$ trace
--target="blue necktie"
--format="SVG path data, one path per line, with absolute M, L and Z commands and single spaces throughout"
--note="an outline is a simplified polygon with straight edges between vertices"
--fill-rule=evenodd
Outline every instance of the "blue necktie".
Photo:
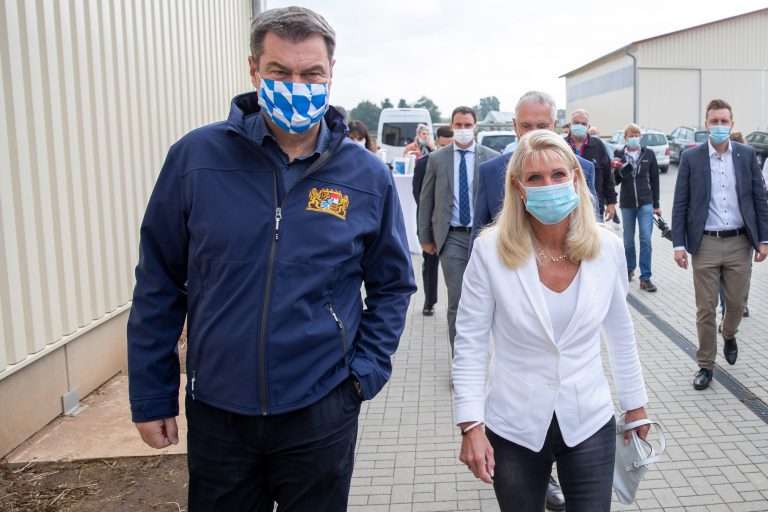
M 469 191 L 467 171 L 467 167 L 465 157 L 467 150 L 459 150 L 461 158 L 459 166 L 459 218 L 461 226 L 468 226 L 471 221 L 470 214 Z

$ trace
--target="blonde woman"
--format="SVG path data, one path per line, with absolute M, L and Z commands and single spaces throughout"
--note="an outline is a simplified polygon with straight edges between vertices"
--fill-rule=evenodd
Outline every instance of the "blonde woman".
M 569 512 L 610 510 L 615 444 L 615 421 L 610 389 L 603 372 L 600 351 L 600 333 L 604 331 L 621 408 L 626 409 L 626 422 L 646 417 L 647 394 L 636 349 L 632 323 L 625 299 L 628 289 L 623 242 L 596 224 L 585 179 L 570 147 L 559 135 L 547 130 L 535 130 L 522 137 L 507 169 L 505 201 L 497 222 L 485 229 L 477 240 L 463 280 L 453 364 L 456 421 L 462 432 L 461 459 L 479 479 L 492 484 L 502 511 L 543 511 L 552 462 L 557 463 L 558 474 Z M 494 350 L 488 374 L 486 370 L 490 335 L 494 340 Z M 641 438 L 646 437 L 648 426 L 637 429 Z

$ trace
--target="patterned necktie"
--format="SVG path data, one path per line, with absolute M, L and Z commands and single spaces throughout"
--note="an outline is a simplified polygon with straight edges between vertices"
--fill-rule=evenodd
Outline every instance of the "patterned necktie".
M 462 226 L 468 226 L 471 221 L 470 214 L 469 191 L 467 171 L 467 167 L 465 157 L 467 150 L 459 150 L 461 158 L 459 166 L 459 219 Z

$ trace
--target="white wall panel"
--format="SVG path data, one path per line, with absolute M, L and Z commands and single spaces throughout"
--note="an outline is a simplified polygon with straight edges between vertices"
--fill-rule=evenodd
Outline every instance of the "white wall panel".
M 130 301 L 133 285 L 133 269 L 138 257 L 138 232 L 144 209 L 169 145 L 191 129 L 226 117 L 231 97 L 250 88 L 247 66 L 250 0 L 183 0 L 158 2 L 154 0 L 0 0 L 0 166 L 0 379 L 34 359 L 34 354 L 105 317 Z
M 668 134 L 676 127 L 683 124 L 697 127 L 703 123 L 702 112 L 700 105 L 700 74 L 699 70 L 645 69 L 640 69 L 638 74 L 639 92 L 639 121 L 642 126 L 661 130 Z

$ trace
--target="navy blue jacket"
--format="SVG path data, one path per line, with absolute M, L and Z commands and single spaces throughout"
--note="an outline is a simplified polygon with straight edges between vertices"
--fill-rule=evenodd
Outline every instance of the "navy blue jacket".
M 475 239 L 483 227 L 493 221 L 501 209 L 505 194 L 505 180 L 508 163 L 514 153 L 510 151 L 481 164 L 479 170 L 479 181 L 477 194 L 474 206 L 474 214 L 470 247 L 470 254 Z M 575 155 L 581 166 L 592 197 L 596 197 L 594 181 L 595 181 L 594 166 L 591 162 Z
M 139 422 L 172 417 L 178 413 L 179 365 L 176 344 L 186 317 L 188 327 L 187 392 L 192 398 L 225 410 L 248 415 L 273 415 L 292 411 L 315 403 L 352 374 L 359 380 L 365 400 L 375 396 L 391 376 L 391 359 L 403 329 L 410 295 L 416 290 L 401 209 L 391 172 L 375 155 L 346 138 L 347 129 L 342 116 L 332 107 L 324 117 L 331 132 L 330 148 L 318 157 L 289 192 L 278 198 L 278 168 L 270 154 L 245 136 L 244 117 L 259 111 L 256 92 L 234 97 L 228 120 L 194 130 L 171 147 L 152 194 L 141 228 L 140 259 L 136 269 L 136 284 L 128 328 L 129 388 L 133 420 Z M 365 307 L 360 293 L 365 284 Z
M 711 173 L 709 151 L 709 143 L 705 142 L 682 153 L 675 186 L 672 216 L 672 234 L 674 247 L 685 247 L 687 252 L 694 254 L 700 246 L 708 215 L 711 196 Z M 758 250 L 758 244 L 768 240 L 768 204 L 760 170 L 754 149 L 750 146 L 731 141 L 732 159 L 734 165 L 737 197 L 746 233 L 753 247 Z

